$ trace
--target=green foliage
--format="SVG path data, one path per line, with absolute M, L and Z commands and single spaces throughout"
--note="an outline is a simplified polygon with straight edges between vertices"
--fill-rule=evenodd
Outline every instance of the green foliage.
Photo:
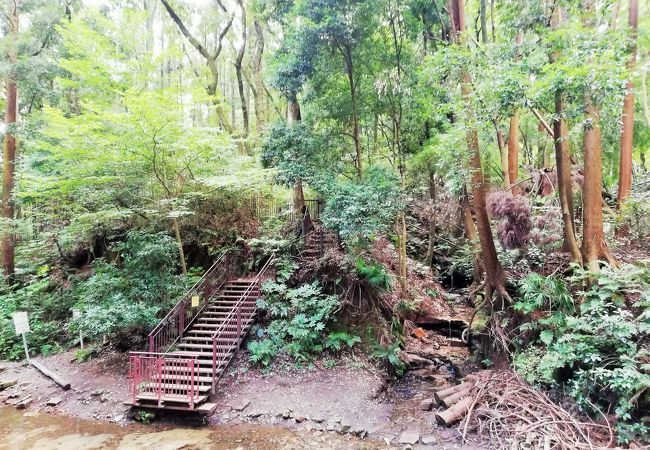
M 399 375 L 403 374 L 406 368 L 405 364 L 399 357 L 399 352 L 401 348 L 400 342 L 397 340 L 389 345 L 384 347 L 376 345 L 370 355 L 370 358 L 375 359 L 386 360 L 395 371 Z
M 129 233 L 126 241 L 116 246 L 115 251 L 119 252 L 122 262 L 121 266 L 112 265 L 101 259 L 93 264 L 94 274 L 84 282 L 77 285 L 74 296 L 80 300 L 77 305 L 82 311 L 81 317 L 73 322 L 73 329 L 79 329 L 92 340 L 105 336 L 110 337 L 118 347 L 127 348 L 141 344 L 144 337 L 157 323 L 161 312 L 166 312 L 182 293 L 186 285 L 183 279 L 176 275 L 178 249 L 175 243 L 169 236 L 162 234 L 146 234 L 134 231 Z
M 383 291 L 387 291 L 391 290 L 393 283 L 393 278 L 386 270 L 384 266 L 375 262 L 368 263 L 361 258 L 356 260 L 355 266 L 357 273 L 361 278 L 366 280 L 374 287 Z
M 338 351 L 342 350 L 344 343 L 348 348 L 352 348 L 353 346 L 361 341 L 361 339 L 359 336 L 350 334 L 346 332 L 335 332 L 329 334 L 325 342 L 325 348 L 329 350 Z
M 515 306 L 525 313 L 546 312 L 550 314 L 537 322 L 542 330 L 538 337 L 543 346 L 533 346 L 515 355 L 514 366 L 530 382 L 551 385 L 564 384 L 569 394 L 585 409 L 598 414 L 600 410 L 612 407 L 616 414 L 620 440 L 625 441 L 637 438 L 648 439 L 650 428 L 638 420 L 650 403 L 650 373 L 646 361 L 648 354 L 640 343 L 650 335 L 650 294 L 647 270 L 627 266 L 621 269 L 605 267 L 595 282 L 581 294 L 584 298 L 579 311 L 574 308 L 565 285 L 558 279 L 536 275 L 529 276 L 522 285 L 524 299 Z M 580 285 L 593 278 L 593 274 L 578 269 L 572 281 Z M 629 310 L 630 306 L 639 312 L 635 315 Z M 631 300 L 633 305 L 625 306 Z
M 258 307 L 269 315 L 271 321 L 267 329 L 262 331 L 262 340 L 251 342 L 248 347 L 253 362 L 266 366 L 279 354 L 284 354 L 298 361 L 308 361 L 314 354 L 322 352 L 327 344 L 326 336 L 328 324 L 332 321 L 339 306 L 338 297 L 324 294 L 318 282 L 302 285 L 295 288 L 290 288 L 282 282 L 275 282 L 267 281 L 263 286 L 263 299 L 258 301 Z M 356 339 L 351 336 L 341 336 L 330 343 L 338 343 L 339 339 L 354 346 Z
M 327 196 L 326 207 L 321 219 L 328 228 L 339 230 L 342 238 L 349 241 L 366 240 L 381 233 L 386 233 L 395 219 L 397 212 L 403 208 L 403 202 L 399 179 L 393 172 L 377 167 L 372 167 L 367 171 L 363 180 L 354 182 L 350 181 L 342 181 L 323 188 Z

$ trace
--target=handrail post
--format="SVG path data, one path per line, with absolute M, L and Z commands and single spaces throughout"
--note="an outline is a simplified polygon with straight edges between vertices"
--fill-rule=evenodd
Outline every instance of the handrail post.
M 179 327 L 178 332 L 178 339 L 181 339 L 183 335 L 185 327 L 186 311 L 187 305 L 188 304 L 184 303 L 180 306 L 179 316 L 178 327 Z
M 155 353 L 154 342 L 154 336 L 150 334 L 149 337 L 149 352 L 153 353 L 154 351 Z
M 157 358 L 157 364 L 156 362 L 155 367 L 157 367 L 157 383 L 158 403 L 158 407 L 162 406 L 162 374 L 164 367 L 164 358 L 160 357 Z
M 217 366 L 216 361 L 217 357 L 216 336 L 213 336 L 213 360 L 212 369 L 213 367 L 212 374 L 212 387 L 211 391 L 214 396 L 216 393 L 216 372 Z
M 188 362 L 188 366 L 190 367 L 191 388 L 189 392 L 190 398 L 190 409 L 194 409 L 194 378 L 195 366 L 195 362 L 194 358 L 190 358 Z
M 241 316 L 241 303 L 237 308 L 237 347 L 238 349 L 241 344 L 241 331 L 242 327 Z

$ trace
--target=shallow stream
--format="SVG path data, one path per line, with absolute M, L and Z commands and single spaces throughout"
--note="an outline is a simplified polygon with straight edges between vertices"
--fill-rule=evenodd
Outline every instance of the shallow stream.
M 134 423 L 124 426 L 102 422 L 93 422 L 62 416 L 56 416 L 31 412 L 22 412 L 6 407 L 0 407 L 0 449 L 15 450 L 31 449 L 46 450 L 117 449 L 153 449 L 157 450 L 194 449 L 272 450 L 279 449 L 364 449 L 387 448 L 384 443 L 317 431 L 292 431 L 279 427 L 246 424 L 229 426 L 225 425 L 175 428 L 169 426 L 145 425 Z

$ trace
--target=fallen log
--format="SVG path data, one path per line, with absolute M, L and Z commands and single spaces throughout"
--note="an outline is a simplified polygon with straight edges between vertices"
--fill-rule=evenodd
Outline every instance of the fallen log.
M 465 384 L 465 389 L 464 389 L 442 399 L 442 405 L 447 408 L 449 408 L 455 404 L 463 398 L 468 396 L 473 388 L 473 385 Z
M 473 383 L 463 383 L 435 392 L 434 395 L 434 399 L 437 405 L 441 404 L 443 399 L 463 390 L 467 389 L 467 385 L 473 386 Z
M 466 397 L 461 400 L 446 410 L 436 413 L 435 417 L 438 424 L 448 426 L 461 419 L 467 412 L 471 406 L 473 402 L 473 397 Z
M 0 380 L 0 391 L 1 391 L 10 387 L 16 384 L 17 382 L 17 380 Z
M 47 377 L 51 379 L 55 382 L 65 390 L 70 389 L 71 383 L 56 373 L 50 370 L 37 361 L 33 360 L 29 363 Z

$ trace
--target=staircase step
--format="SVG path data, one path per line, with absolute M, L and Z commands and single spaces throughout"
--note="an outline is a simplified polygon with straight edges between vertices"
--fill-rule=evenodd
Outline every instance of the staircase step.
M 166 395 L 161 397 L 161 401 L 167 403 L 185 403 L 189 404 L 190 400 L 184 395 Z M 158 402 L 158 396 L 154 394 L 141 393 L 137 395 L 136 400 L 136 404 L 141 401 L 151 401 Z M 194 398 L 194 403 L 197 404 L 207 400 L 208 396 L 206 395 L 202 395 Z
M 187 392 L 191 389 L 189 385 L 172 383 L 163 383 L 159 385 L 153 382 L 142 384 L 141 388 L 148 390 L 154 390 L 160 387 L 163 389 L 173 389 L 179 391 L 183 391 Z M 203 393 L 208 392 L 211 388 L 210 386 L 200 385 L 194 384 L 194 393 Z M 176 392 L 171 395 L 183 395 L 183 392 Z M 195 381 L 198 377 L 195 373 Z M 164 379 L 164 373 L 163 376 Z
M 199 351 L 211 351 L 214 349 L 213 348 L 212 344 L 196 344 L 180 343 L 179 347 L 191 349 L 195 349 Z M 222 353 L 217 353 L 217 356 L 228 356 L 231 352 L 226 353 L 220 352 Z

